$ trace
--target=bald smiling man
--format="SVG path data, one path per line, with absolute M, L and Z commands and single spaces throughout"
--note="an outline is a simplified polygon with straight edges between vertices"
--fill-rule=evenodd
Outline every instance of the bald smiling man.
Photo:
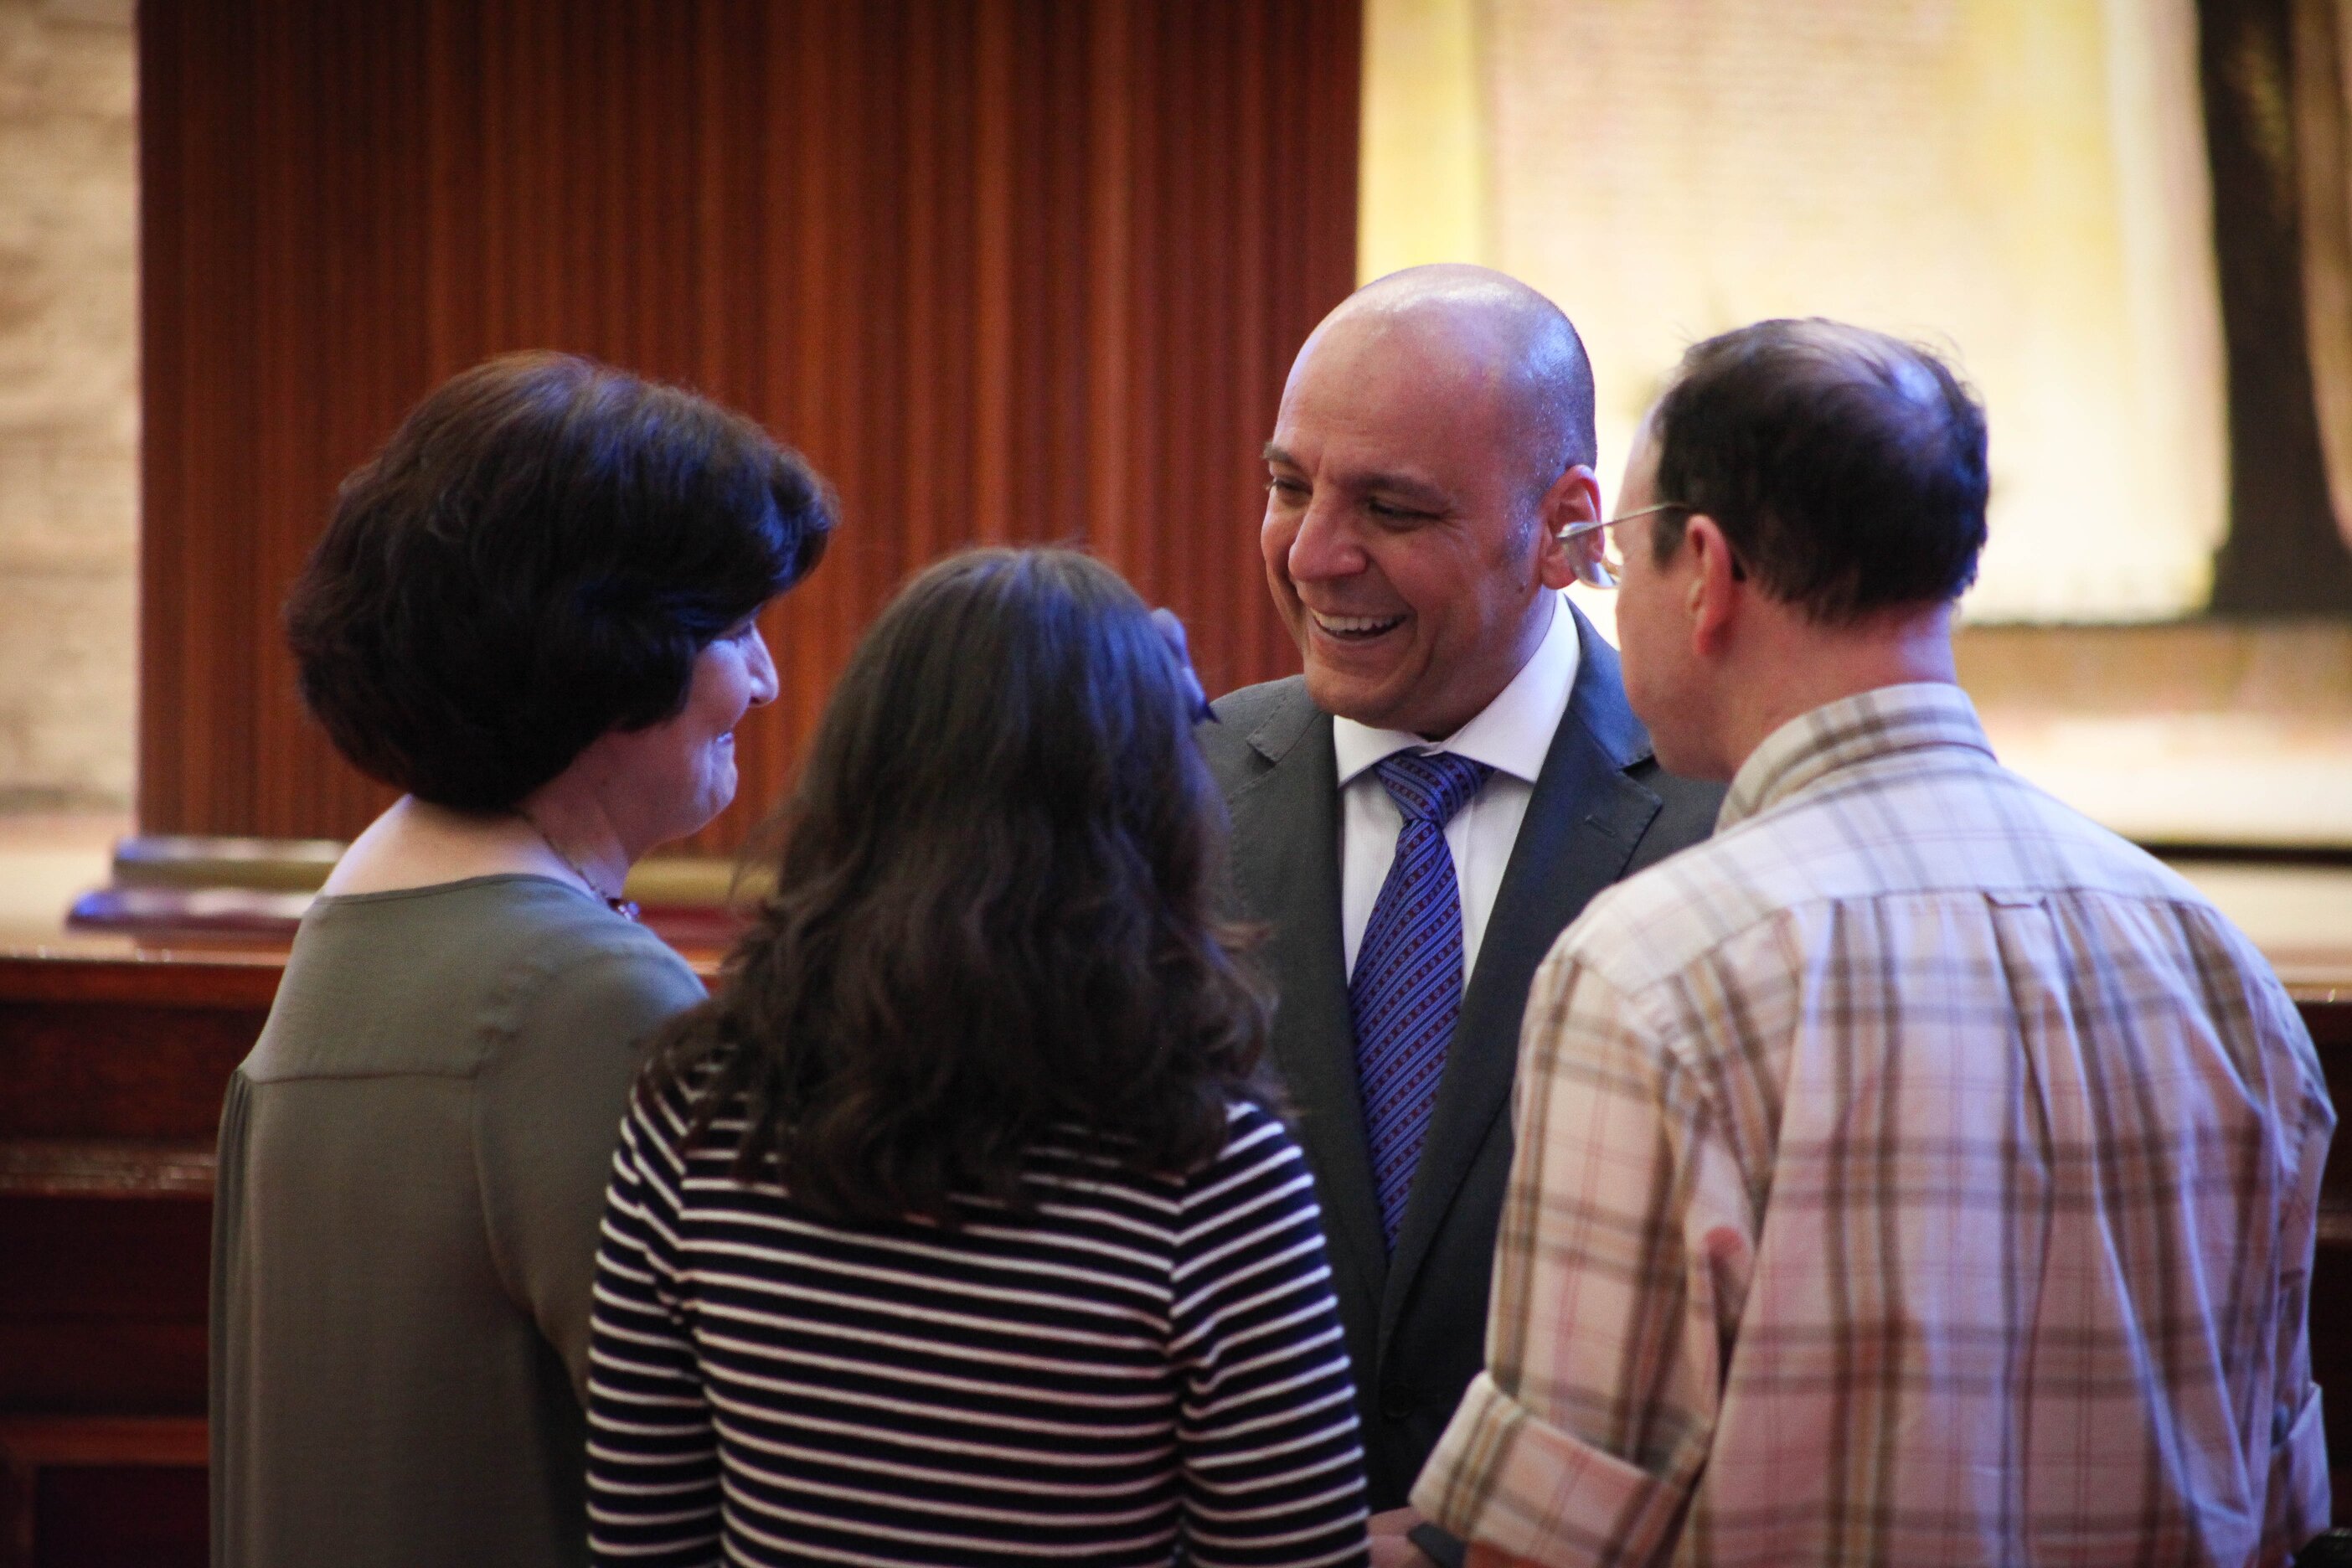
M 1397 1509 L 1481 1362 L 1498 1214 L 1512 1153 L 1508 1106 L 1520 1020 L 1535 967 L 1594 892 L 1709 833 L 1722 791 L 1663 773 L 1624 695 L 1615 655 L 1562 595 L 1579 565 L 1559 531 L 1599 515 L 1591 372 L 1574 327 L 1553 303 L 1513 279 L 1481 268 L 1444 265 L 1396 273 L 1357 291 L 1316 329 L 1292 368 L 1271 438 L 1262 542 L 1269 588 L 1302 653 L 1303 675 L 1230 693 L 1201 733 L 1233 812 L 1235 879 L 1248 915 L 1270 924 L 1269 962 L 1281 991 L 1273 1041 L 1318 1185 L 1363 1423 L 1372 1507 Z M 1446 1542 L 1414 1537 L 1441 1558 Z

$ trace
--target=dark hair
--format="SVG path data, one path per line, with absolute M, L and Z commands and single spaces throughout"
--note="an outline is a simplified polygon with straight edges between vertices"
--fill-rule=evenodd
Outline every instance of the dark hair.
M 730 957 L 714 999 L 674 1022 L 662 1037 L 642 1089 L 691 1086 L 694 1142 L 721 1115 L 746 1118 L 735 1170 L 744 1180 L 772 1173 L 803 1205 L 828 1216 L 884 1222 L 910 1214 L 953 1225 L 963 1197 L 1022 1206 L 1023 1157 L 1049 1134 L 1139 1173 L 1183 1173 L 1223 1148 L 1232 1100 L 1273 1100 L 1261 1074 L 1268 1009 L 1234 962 L 1241 934 L 1215 918 L 1224 826 L 1222 803 L 1191 732 L 1188 696 L 1173 657 L 1134 593 L 1108 568 L 1068 550 L 985 551 L 952 557 L 917 576 L 863 637 L 841 679 L 782 816 L 775 888 Z
M 1987 440 L 1984 413 L 1969 391 L 1935 353 L 1874 331 L 1820 319 L 1764 321 L 1702 342 L 1688 350 L 1651 417 L 1658 456 L 1657 495 L 1675 505 L 1652 534 L 1661 562 L 1679 547 L 1687 513 L 1705 513 L 1719 524 L 1738 562 L 1770 595 L 1824 624 L 1847 623 L 1878 609 L 1951 601 L 1970 584 L 1986 535 Z
M 573 355 L 540 353 L 503 355 L 450 379 L 411 411 L 377 457 L 352 473 L 286 605 L 286 625 L 305 702 L 341 753 L 363 772 L 428 802 L 471 812 L 505 810 L 561 773 L 598 735 L 659 723 L 681 710 L 698 653 L 814 567 L 834 523 L 834 501 L 821 479 L 749 420 L 684 390 L 656 384 Z

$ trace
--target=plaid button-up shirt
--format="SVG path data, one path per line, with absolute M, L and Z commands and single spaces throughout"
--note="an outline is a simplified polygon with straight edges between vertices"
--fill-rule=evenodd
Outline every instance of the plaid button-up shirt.
M 1822 708 L 1777 731 L 1738 772 L 1714 837 L 1596 899 L 1538 972 L 1525 1024 L 1515 1110 L 1517 1155 L 1498 1245 L 1488 1356 L 1412 1495 L 1440 1525 L 1502 1552 L 1550 1563 L 2140 1564 L 2274 1562 L 2326 1526 L 2329 1487 L 2305 1318 L 2322 1163 L 2335 1120 L 2309 1036 L 2263 959 L 2193 889 L 2152 859 L 2000 770 L 1957 688 L 1885 688 Z

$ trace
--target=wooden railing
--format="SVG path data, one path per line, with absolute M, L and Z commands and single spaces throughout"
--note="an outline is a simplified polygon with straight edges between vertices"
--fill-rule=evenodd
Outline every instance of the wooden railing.
M 225 1082 L 259 1032 L 283 964 L 275 955 L 115 958 L 0 957 L 0 1568 L 40 1562 L 203 1563 L 206 1533 L 204 1475 L 207 1291 L 214 1139 Z

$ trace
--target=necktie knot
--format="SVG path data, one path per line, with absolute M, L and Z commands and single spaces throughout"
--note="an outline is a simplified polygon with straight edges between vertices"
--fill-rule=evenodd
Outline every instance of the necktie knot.
M 1375 763 L 1375 771 L 1405 822 L 1428 822 L 1442 829 L 1475 795 L 1491 771 L 1490 765 L 1449 752 L 1425 753 L 1401 751 Z

